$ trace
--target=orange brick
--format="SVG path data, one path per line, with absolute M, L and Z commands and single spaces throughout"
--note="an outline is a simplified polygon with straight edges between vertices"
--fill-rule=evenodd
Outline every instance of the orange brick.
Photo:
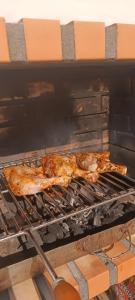
M 95 297 L 95 296 L 100 294 L 109 288 L 109 272 L 105 265 L 100 261 L 98 257 L 92 255 L 88 255 L 80 258 L 75 261 L 77 265 L 81 271 L 84 276 L 87 280 L 89 288 L 89 296 L 90 298 Z
M 107 27 L 106 30 L 106 47 L 107 51 L 106 54 L 106 58 L 125 59 L 134 59 L 135 57 L 135 25 L 133 24 L 114 24 L 112 25 Z
M 62 27 L 62 37 L 63 55 L 64 59 L 89 60 L 90 59 L 104 59 L 105 57 L 105 27 L 104 23 L 100 22 L 88 22 L 74 21 L 70 23 L 63 26 Z
M 113 261 L 117 267 L 118 273 L 118 283 L 119 283 L 129 278 L 135 274 L 135 255 L 128 251 L 128 252 L 119 257 L 115 259 L 113 259 Z M 119 243 L 115 243 L 114 247 L 109 251 L 107 252 L 107 256 L 111 258 L 114 257 L 118 256 L 122 253 L 123 253 L 128 250 L 127 249 L 122 243 L 118 242 Z
M 0 62 L 2 63 L 6 63 L 10 61 L 9 54 L 8 44 L 7 39 L 6 27 L 4 18 L 0 18 Z
M 105 56 L 105 30 L 104 23 L 96 22 L 83 22 L 75 21 L 74 24 L 75 44 L 75 53 L 76 59 L 103 59 Z
M 65 264 L 61 266 L 56 268 L 55 270 L 57 275 L 58 275 L 58 276 L 63 278 L 75 288 L 79 291 L 79 287 L 76 281 L 72 275 L 69 269 L 66 264 Z M 47 272 L 44 273 L 44 274 L 47 279 L 50 283 L 51 284 L 52 284 L 52 280 Z
M 61 38 L 61 34 L 60 25 L 59 21 L 55 20 L 23 19 L 26 48 L 27 57 L 28 61 L 57 61 L 62 60 Z

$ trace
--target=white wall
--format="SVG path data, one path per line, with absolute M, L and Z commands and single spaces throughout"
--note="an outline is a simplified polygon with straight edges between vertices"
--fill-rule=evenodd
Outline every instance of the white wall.
M 127 23 L 135 23 L 135 0 L 0 0 L 0 15 L 6 18 L 6 21 L 17 21 L 23 17 L 39 18 L 56 19 L 60 19 L 62 23 L 66 23 L 74 19 L 80 20 L 99 21 L 103 21 L 107 24 L 110 24 L 118 22 Z

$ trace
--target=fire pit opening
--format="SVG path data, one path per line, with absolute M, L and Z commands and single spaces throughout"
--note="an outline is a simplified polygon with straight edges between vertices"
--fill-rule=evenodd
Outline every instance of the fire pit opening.
M 124 164 L 128 167 L 128 176 L 123 176 L 114 172 L 102 174 L 96 183 L 89 183 L 81 178 L 73 179 L 67 188 L 57 186 L 34 195 L 21 197 L 16 197 L 10 192 L 2 175 L 1 176 L 1 183 L 0 238 L 3 239 L 8 234 L 17 236 L 17 243 L 8 254 L 21 253 L 33 254 L 28 252 L 32 246 L 30 242 L 22 233 L 26 228 L 33 226 L 39 232 L 40 242 L 47 250 L 72 242 L 90 234 L 96 233 L 135 218 L 135 170 L 134 166 L 135 156 L 135 140 L 134 117 L 135 104 L 134 99 L 135 88 L 133 74 L 130 67 L 119 65 L 106 65 L 102 62 L 97 65 L 78 63 L 44 66 L 27 66 L 10 69 L 4 69 L 0 71 L 0 144 L 1 174 L 4 165 L 25 163 L 29 165 L 40 164 L 39 158 L 43 153 L 89 151 L 100 151 L 109 150 L 111 154 L 111 161 Z

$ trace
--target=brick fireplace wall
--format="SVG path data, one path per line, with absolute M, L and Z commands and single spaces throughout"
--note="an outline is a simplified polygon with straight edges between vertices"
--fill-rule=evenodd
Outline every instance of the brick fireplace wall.
M 128 174 L 135 178 L 135 117 L 134 119 L 135 113 L 135 82 L 133 74 L 129 74 L 125 72 L 124 78 L 119 78 L 113 81 L 112 82 L 112 90 L 110 100 L 110 120 L 109 124 L 110 140 L 110 148 L 112 155 L 112 159 L 116 161 L 128 165 Z M 126 79 L 125 75 L 127 75 Z

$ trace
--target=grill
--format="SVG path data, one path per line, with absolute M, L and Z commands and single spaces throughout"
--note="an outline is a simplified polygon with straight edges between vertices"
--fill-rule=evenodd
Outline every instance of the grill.
M 133 116 L 134 108 L 134 78 L 126 71 L 133 73 L 133 68 L 125 66 L 96 62 L 84 62 L 77 62 L 50 64 L 23 64 L 11 66 L 0 71 L 0 194 L 0 241 L 1 287 L 5 287 L 3 272 L 3 268 L 7 269 L 7 273 L 12 273 L 12 265 L 17 263 L 20 267 L 20 273 L 13 265 L 16 277 L 14 284 L 18 281 L 18 272 L 22 280 L 26 279 L 26 271 L 23 278 L 22 267 L 29 269 L 28 278 L 40 272 L 42 268 L 39 262 L 35 263 L 36 259 L 31 258 L 36 255 L 36 245 L 31 238 L 32 233 L 41 249 L 46 252 L 53 267 L 57 267 L 72 261 L 88 253 L 93 253 L 107 247 L 111 244 L 135 233 L 135 179 L 135 170 L 134 166 L 135 156 L 134 120 Z M 127 165 L 128 176 L 123 176 L 117 173 L 102 173 L 95 184 L 88 182 L 82 178 L 73 178 L 68 187 L 55 186 L 40 193 L 23 197 L 16 197 L 9 188 L 3 173 L 3 168 L 16 165 L 40 166 L 42 155 L 49 153 L 64 153 L 84 152 L 92 152 L 110 151 L 110 160 L 115 163 Z M 11 282 L 7 283 L 7 274 L 6 276 L 6 288 Z M 11 266 L 11 272 L 8 271 Z
M 93 210 L 95 212 L 99 207 L 102 212 L 102 208 L 108 210 L 108 204 L 110 209 L 115 207 L 118 203 L 131 195 L 131 203 L 135 212 L 135 181 L 127 176 L 124 176 L 117 173 L 107 173 L 101 174 L 99 178 L 95 184 L 89 183 L 82 178 L 73 179 L 67 188 L 58 186 L 55 186 L 50 189 L 45 190 L 41 193 L 35 194 L 30 196 L 16 197 L 9 188 L 3 174 L 3 168 L 13 165 L 27 164 L 29 166 L 40 166 L 41 158 L 31 158 L 3 164 L 1 166 L 0 182 L 1 186 L 1 192 L 0 190 L 1 197 L 0 220 L 0 240 L 1 242 L 5 240 L 20 236 L 25 234 L 26 230 L 30 230 L 35 231 L 57 223 L 64 222 L 64 227 L 68 219 L 79 221 L 80 216 L 87 218 Z

